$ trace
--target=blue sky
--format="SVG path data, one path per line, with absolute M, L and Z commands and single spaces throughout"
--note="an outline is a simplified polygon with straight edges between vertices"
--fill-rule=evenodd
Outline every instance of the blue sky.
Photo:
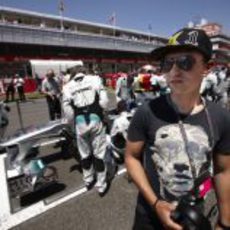
M 146 32 L 150 32 L 157 35 L 168 36 L 187 24 L 190 20 L 198 21 L 202 18 L 206 19 L 210 22 L 216 22 L 223 25 L 223 29 L 230 34 L 230 0 L 156 0 L 79 0 L 63 0 L 65 5 L 64 16 L 87 21 L 99 23 L 108 24 L 109 17 L 115 12 L 116 16 L 116 25 L 123 28 L 136 30 Z M 58 8 L 59 0 L 0 0 L 0 5 L 5 6 L 58 15 L 59 13 Z

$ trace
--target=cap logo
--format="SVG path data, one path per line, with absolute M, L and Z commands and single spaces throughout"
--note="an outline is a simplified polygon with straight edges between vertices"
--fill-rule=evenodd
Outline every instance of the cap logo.
M 211 41 L 205 31 L 200 29 L 194 28 L 189 28 L 185 27 L 180 30 L 169 37 L 167 44 L 152 51 L 151 54 L 155 61 L 156 60 L 160 60 L 164 59 L 166 55 L 174 52 L 181 51 L 194 51 L 192 50 L 199 52 L 204 56 L 206 60 L 210 60 L 212 57 L 213 49 Z
M 178 45 L 178 41 L 177 40 L 179 36 L 180 36 L 182 32 L 179 32 L 175 34 L 169 38 L 168 45 Z
M 199 34 L 199 32 L 197 31 L 192 31 L 188 33 L 188 39 L 184 41 L 186 42 L 183 43 L 193 45 L 194 46 L 198 46 L 198 42 L 197 41 Z

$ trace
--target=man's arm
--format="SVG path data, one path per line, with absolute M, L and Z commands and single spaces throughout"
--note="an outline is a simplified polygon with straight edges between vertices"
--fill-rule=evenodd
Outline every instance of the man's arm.
M 130 175 L 134 182 L 137 186 L 139 190 L 148 202 L 153 208 L 154 212 L 155 211 L 165 227 L 169 227 L 171 229 L 180 230 L 183 228 L 171 220 L 170 216 L 171 212 L 175 209 L 174 205 L 162 200 L 158 200 L 158 198 L 154 192 L 150 184 L 144 169 L 141 162 L 141 157 L 143 149 L 144 143 L 143 141 L 139 141 L 135 142 L 127 141 L 126 145 L 125 160 L 126 167 L 129 175 Z
M 101 78 L 99 76 L 95 76 L 96 80 L 96 89 L 99 95 L 99 103 L 102 108 L 106 110 L 107 108 L 108 110 L 109 100 L 108 93 L 105 87 L 102 82 Z
M 71 123 L 74 118 L 74 109 L 72 103 L 72 99 L 69 91 L 70 91 L 67 87 L 67 86 L 66 84 L 63 88 L 62 104 L 63 114 L 64 112 L 64 117 Z
M 218 205 L 219 211 L 219 221 L 223 224 L 230 227 L 230 155 L 225 155 L 217 154 L 214 160 L 214 182 Z M 216 229 L 222 229 L 218 224 Z
M 48 97 L 52 99 L 54 99 L 54 97 L 51 92 L 50 93 L 47 86 L 47 82 L 45 78 L 42 82 L 41 91 L 41 93 Z
M 46 95 L 48 95 L 48 93 L 46 85 L 46 79 L 43 79 L 41 86 L 41 92 Z
M 153 205 L 157 199 L 157 197 L 154 193 L 148 180 L 145 172 L 143 167 L 141 163 L 141 157 L 142 149 L 144 145 L 144 142 L 140 141 L 136 142 L 127 141 L 126 147 L 125 158 L 125 162 L 129 175 L 130 175 L 140 191 L 145 197 L 147 199 L 149 203 Z

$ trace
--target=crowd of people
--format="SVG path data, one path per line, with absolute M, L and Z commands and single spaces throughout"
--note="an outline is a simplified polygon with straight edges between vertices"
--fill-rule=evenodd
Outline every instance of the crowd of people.
M 1 81 L 1 94 L 5 94 L 5 103 L 16 100 L 15 99 L 15 95 L 17 92 L 18 96 L 18 99 L 21 101 L 26 101 L 25 90 L 24 88 L 25 82 L 24 78 L 19 75 L 20 74 L 15 74 L 14 76 L 10 78 L 6 78 L 2 80 Z
M 166 80 L 165 75 L 161 70 L 161 67 L 158 68 L 148 64 L 141 67 L 136 72 L 128 73 L 120 73 L 115 85 L 115 90 L 117 102 L 124 100 L 127 104 L 127 106 L 139 105 L 148 100 L 170 93 L 170 88 Z M 226 66 L 222 65 L 218 65 L 208 68 L 203 74 L 203 76 L 200 88 L 200 94 L 205 98 L 211 101 L 213 101 L 219 104 L 225 108 L 229 108 L 230 88 L 230 68 Z
M 200 90 L 201 95 L 206 98 L 217 103 L 221 104 L 222 107 L 229 109 L 230 86 L 230 70 L 228 67 L 222 66 L 218 66 L 216 67 L 210 68 L 203 79 Z

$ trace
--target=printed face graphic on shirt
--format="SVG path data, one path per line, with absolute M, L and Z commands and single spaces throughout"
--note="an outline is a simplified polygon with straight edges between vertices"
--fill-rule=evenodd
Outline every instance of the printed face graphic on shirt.
M 183 138 L 178 124 L 174 124 L 172 125 L 165 126 L 157 130 L 155 139 L 154 152 L 152 159 L 157 170 L 160 179 L 161 193 L 163 198 L 167 199 L 167 194 L 170 194 L 170 197 L 178 197 L 185 194 L 193 188 L 194 183 L 191 168 L 189 161 L 188 152 L 192 160 L 195 167 L 196 178 L 197 177 L 209 169 L 209 156 L 210 148 L 207 134 L 206 134 L 202 128 L 198 126 L 194 126 L 187 124 L 183 124 L 185 129 L 188 141 L 187 148 L 187 152 L 186 151 L 185 142 Z

